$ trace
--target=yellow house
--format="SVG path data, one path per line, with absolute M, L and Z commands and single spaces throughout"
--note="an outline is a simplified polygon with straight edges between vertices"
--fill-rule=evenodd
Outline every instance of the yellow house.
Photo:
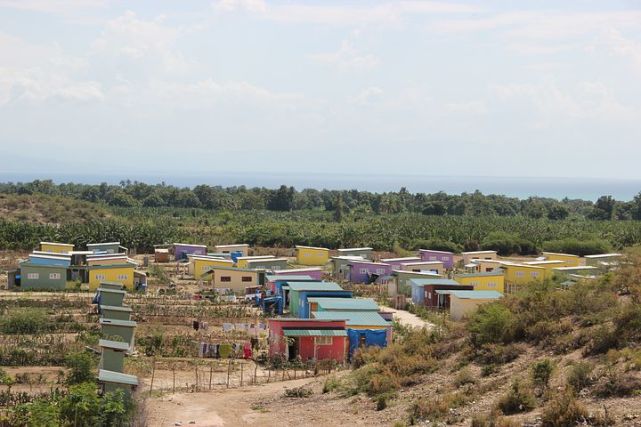
M 499 292 L 493 291 L 463 291 L 450 290 L 446 291 L 435 291 L 440 294 L 441 292 L 449 294 L 450 304 L 450 318 L 456 321 L 460 320 L 474 313 L 480 305 L 495 302 L 503 296 Z
M 264 272 L 259 270 L 244 269 L 240 268 L 215 267 L 210 270 L 210 282 L 214 288 L 226 288 L 230 289 L 237 294 L 245 294 L 245 288 L 259 286 L 264 280 Z
M 546 252 L 542 253 L 546 260 L 556 260 L 563 261 L 565 265 L 558 265 L 555 267 L 561 267 L 565 266 L 570 267 L 575 267 L 580 265 L 580 257 L 576 255 L 570 254 L 558 253 Z
M 553 270 L 553 269 L 566 266 L 565 261 L 559 260 L 545 260 L 541 261 L 535 261 L 525 262 L 522 264 L 541 267 L 546 269 L 547 270 Z
M 214 267 L 225 267 L 232 268 L 234 264 L 232 260 L 221 258 L 208 257 L 200 256 L 189 256 L 190 260 L 190 272 L 196 279 L 200 279 L 209 280 L 210 276 L 209 271 Z
M 552 271 L 541 267 L 522 264 L 510 263 L 505 263 L 500 266 L 505 271 L 505 283 L 506 293 L 514 292 L 519 286 L 534 282 L 542 282 L 552 274 Z
M 116 282 L 120 283 L 128 290 L 134 290 L 134 275 L 135 263 L 128 262 L 127 264 L 111 265 L 105 265 L 89 266 L 88 271 L 89 289 L 94 290 L 98 288 L 102 282 Z
M 479 251 L 463 252 L 461 253 L 463 265 L 469 264 L 475 260 L 495 260 L 498 258 L 497 251 L 491 250 L 482 250 L 484 251 Z
M 505 277 L 504 272 L 500 270 L 494 271 L 455 275 L 454 279 L 462 285 L 471 285 L 475 291 L 496 291 L 502 294 L 505 293 Z
M 296 263 L 300 265 L 317 266 L 323 266 L 329 262 L 329 249 L 325 248 L 317 247 L 299 246 L 295 246 L 296 256 Z
M 46 252 L 61 253 L 66 253 L 70 252 L 74 250 L 74 245 L 72 244 L 61 243 L 47 242 L 40 242 L 40 251 Z
M 266 260 L 275 259 L 277 258 L 273 255 L 266 255 L 262 256 L 249 256 L 237 257 L 236 260 L 236 267 L 239 268 L 249 268 L 248 261 L 253 260 Z

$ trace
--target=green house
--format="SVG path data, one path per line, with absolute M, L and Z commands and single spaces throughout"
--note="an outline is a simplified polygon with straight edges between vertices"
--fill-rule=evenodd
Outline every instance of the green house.
M 137 324 L 133 321 L 100 318 L 99 322 L 101 326 L 103 340 L 104 339 L 123 342 L 129 344 L 130 349 L 133 349 L 134 345 L 134 331 Z
M 34 264 L 30 262 L 24 262 L 20 264 L 20 288 L 26 290 L 65 290 L 67 283 L 67 267 L 62 265 L 44 265 Z
M 100 308 L 101 317 L 106 319 L 123 320 L 127 321 L 131 320 L 131 315 L 132 311 L 131 307 L 125 306 L 122 307 L 101 305 Z
M 98 341 L 102 352 L 99 367 L 99 369 L 116 372 L 123 372 L 124 368 L 124 360 L 125 354 L 129 351 L 129 347 L 128 343 L 102 339 Z
M 275 270 L 280 270 L 288 268 L 288 258 L 267 258 L 265 259 L 248 259 L 246 262 L 247 268 L 252 269 Z
M 138 378 L 135 376 L 107 370 L 101 369 L 99 371 L 98 379 L 102 392 L 105 393 L 114 392 L 118 390 L 123 390 L 130 395 L 135 390 L 138 385 Z

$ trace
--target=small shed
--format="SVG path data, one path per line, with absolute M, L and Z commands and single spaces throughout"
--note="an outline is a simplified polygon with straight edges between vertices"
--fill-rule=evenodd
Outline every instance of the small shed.
M 66 253 L 70 252 L 74 250 L 74 245 L 72 244 L 52 242 L 40 242 L 39 247 L 40 251 L 46 252 L 57 253 Z
M 221 289 L 229 289 L 238 294 L 245 295 L 245 289 L 248 287 L 261 286 L 264 284 L 265 276 L 265 271 L 243 268 L 213 267 L 209 272 L 211 278 L 210 281 L 214 288 Z
M 385 263 L 362 260 L 364 261 L 355 260 L 346 265 L 349 267 L 348 280 L 353 283 L 374 283 L 378 278 L 391 275 L 392 269 L 392 265 Z
M 504 273 L 500 270 L 496 271 L 477 273 L 459 274 L 454 277 L 456 281 L 463 285 L 471 285 L 475 291 L 481 291 L 485 290 L 490 291 L 496 291 L 501 293 L 505 293 L 505 280 Z
M 542 252 L 542 256 L 547 260 L 559 260 L 564 262 L 566 266 L 571 267 L 580 266 L 581 260 L 579 256 L 572 254 L 559 253 L 549 252 Z
M 352 291 L 343 290 L 341 286 L 332 282 L 287 282 L 289 293 L 289 309 L 291 315 L 301 318 L 309 318 L 309 308 L 307 298 L 312 297 L 325 297 L 348 298 L 352 298 Z
M 166 263 L 170 261 L 170 257 L 169 250 L 168 248 L 155 248 L 154 253 L 154 262 L 157 263 Z
M 275 295 L 279 295 L 283 296 L 282 287 L 285 284 L 290 281 L 295 282 L 317 282 L 321 280 L 315 279 L 308 275 L 290 275 L 270 274 L 266 274 L 265 279 L 265 284 L 267 288 Z
M 128 249 L 120 244 L 120 242 L 104 242 L 102 243 L 93 243 L 87 244 L 87 249 L 95 253 L 115 254 L 122 253 L 128 253 Z
M 415 279 L 443 278 L 442 276 L 431 272 L 419 272 L 400 270 L 393 270 L 392 273 L 394 280 L 388 287 L 388 296 L 395 296 L 398 294 L 402 294 L 408 297 L 411 297 L 411 285 L 409 282 L 410 279 Z
M 430 307 L 447 308 L 449 307 L 449 302 L 439 301 L 435 291 L 445 289 L 473 290 L 472 286 L 459 284 L 457 281 L 450 279 L 443 279 L 435 278 L 433 279 L 410 279 L 410 283 L 412 291 L 412 300 L 414 304 Z
M 441 275 L 445 274 L 446 272 L 443 262 L 439 261 L 414 261 L 410 262 L 405 262 L 401 263 L 400 270 L 406 270 L 416 272 L 429 272 Z
M 301 319 L 276 318 L 268 319 L 269 335 L 269 357 L 282 356 L 287 360 L 293 360 L 299 357 L 304 361 L 311 359 L 320 360 L 334 360 L 338 363 L 344 363 L 346 359 L 347 335 L 345 328 L 345 320 L 326 321 L 313 319 Z
M 243 268 L 248 268 L 248 261 L 253 260 L 270 260 L 275 259 L 277 258 L 273 255 L 263 255 L 259 256 L 248 256 L 236 257 L 235 263 L 236 267 Z
M 353 262 L 370 262 L 363 257 L 356 255 L 342 255 L 340 256 L 335 256 L 330 258 L 332 276 L 339 280 L 349 280 L 350 270 L 349 264 Z
M 231 268 L 235 265 L 231 259 L 227 259 L 220 257 L 205 255 L 188 255 L 189 263 L 189 273 L 193 275 L 197 279 L 201 279 L 206 280 L 210 279 L 209 271 L 215 267 L 226 267 Z
M 326 311 L 330 311 L 334 312 L 339 311 L 347 311 L 351 312 L 360 311 L 369 311 L 378 312 L 380 308 L 373 298 L 339 298 L 317 297 L 308 297 L 309 311 L 311 313 Z
M 446 251 L 441 251 L 429 249 L 419 249 L 419 254 L 420 258 L 424 261 L 438 261 L 442 262 L 445 269 L 450 270 L 453 268 L 454 262 L 454 253 Z
M 67 274 L 68 270 L 66 266 L 62 265 L 37 265 L 30 261 L 21 263 L 19 268 L 20 272 L 20 289 L 25 290 L 65 290 L 67 283 Z
M 485 291 L 465 290 L 467 291 L 451 290 L 447 291 L 443 290 L 441 291 L 437 291 L 437 293 L 448 293 L 450 300 L 450 316 L 452 320 L 460 320 L 468 316 L 476 311 L 480 305 L 496 301 L 503 296 L 500 292 L 494 291 Z
M 249 256 L 249 244 L 225 244 L 223 245 L 214 245 L 215 252 L 225 254 L 240 253 L 240 256 Z
M 134 392 L 138 385 L 138 380 L 137 376 L 101 369 L 99 371 L 98 380 L 102 393 L 114 392 L 118 390 L 123 390 L 125 393 L 130 394 Z
M 468 264 L 475 260 L 495 260 L 498 258 L 497 251 L 491 250 L 484 250 L 480 251 L 475 251 L 463 252 L 461 253 L 462 261 L 464 265 Z
M 327 264 L 329 260 L 329 249 L 321 247 L 301 246 L 299 245 L 295 247 L 296 263 L 300 265 L 313 266 L 323 266 Z
M 616 253 L 608 253 L 606 254 L 601 254 L 587 255 L 584 257 L 585 259 L 586 266 L 591 266 L 596 267 L 602 270 L 607 271 L 614 267 L 618 266 L 622 259 L 622 254 Z
M 401 269 L 403 263 L 419 262 L 422 261 L 420 257 L 401 257 L 397 258 L 389 258 L 381 259 L 380 262 L 383 263 L 388 264 L 391 266 L 391 270 L 400 269 Z
M 286 269 L 288 265 L 288 258 L 271 258 L 269 259 L 250 259 L 246 261 L 246 268 L 253 269 L 257 269 L 270 270 L 270 271 Z
M 273 273 L 275 275 L 285 276 L 294 275 L 303 275 L 311 277 L 312 279 L 321 280 L 323 277 L 323 269 L 319 267 L 305 267 L 307 268 L 286 269 L 282 269 L 274 270 Z
M 120 341 L 128 344 L 131 351 L 134 346 L 134 331 L 137 323 L 133 321 L 110 319 L 103 318 L 99 319 L 103 338 L 109 340 Z

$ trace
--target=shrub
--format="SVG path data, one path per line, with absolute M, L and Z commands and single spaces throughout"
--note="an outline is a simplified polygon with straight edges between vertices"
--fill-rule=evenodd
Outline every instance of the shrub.
M 521 346 L 513 344 L 505 345 L 491 344 L 487 344 L 476 350 L 475 357 L 478 362 L 485 364 L 498 365 L 508 363 L 516 359 L 523 352 Z
M 599 378 L 594 388 L 594 393 L 599 397 L 605 398 L 613 396 L 622 397 L 633 395 L 641 391 L 641 379 L 630 375 L 623 375 L 612 367 L 607 370 L 606 374 Z
M 334 376 L 327 378 L 323 386 L 322 393 L 326 393 L 331 392 L 339 388 L 341 384 L 339 380 L 335 377 Z
M 534 396 L 528 385 L 518 380 L 513 382 L 508 391 L 498 402 L 498 407 L 504 414 L 509 415 L 524 412 L 528 412 L 533 409 L 536 405 L 535 397 Z
M 2 331 L 6 334 L 38 334 L 50 330 L 50 325 L 47 317 L 43 310 L 30 308 L 24 308 L 11 311 L 2 322 Z
M 496 372 L 497 372 L 497 366 L 494 364 L 487 364 L 482 367 L 481 372 L 481 376 L 486 377 L 490 376 L 491 375 Z
M 473 374 L 470 369 L 466 367 L 459 371 L 456 377 L 455 376 L 454 384 L 458 387 L 460 387 L 469 384 L 474 384 L 476 383 L 476 379 L 475 379 Z
M 433 250 L 446 251 L 456 253 L 461 252 L 461 247 L 454 242 L 437 239 L 433 239 L 429 240 L 414 240 L 410 246 L 410 250 L 429 249 Z
M 546 427 L 572 427 L 587 421 L 588 413 L 584 406 L 579 403 L 575 398 L 571 390 L 567 390 L 551 399 L 550 403 L 544 410 L 542 416 L 542 424 Z
M 481 243 L 481 249 L 486 250 L 496 250 L 500 256 L 507 256 L 521 252 L 521 248 L 518 242 L 518 237 L 505 232 L 496 231 L 488 234 Z
M 537 386 L 542 387 L 547 387 L 554 367 L 552 362 L 548 359 L 544 359 L 534 363 L 531 368 L 531 374 L 533 383 Z
M 616 348 L 619 344 L 619 337 L 612 328 L 606 325 L 602 325 L 593 329 L 590 340 L 584 350 L 584 355 L 593 355 L 605 353 L 612 348 Z
M 93 367 L 93 359 L 88 353 L 82 352 L 78 352 L 76 353 L 72 353 L 67 356 L 65 360 L 65 365 L 70 369 L 66 379 L 67 384 L 78 384 L 94 380 Z
M 498 302 L 481 306 L 477 312 L 472 316 L 468 324 L 468 329 L 470 333 L 470 338 L 473 345 L 478 346 L 490 343 L 506 343 L 512 340 L 512 330 L 514 319 L 512 314 L 508 308 Z
M 579 391 L 589 386 L 592 382 L 591 374 L 593 369 L 593 365 L 588 362 L 581 361 L 571 366 L 567 374 L 567 383 L 577 391 Z
M 294 398 L 305 398 L 310 397 L 313 393 L 313 391 L 306 387 L 302 386 L 300 387 L 290 388 L 285 390 L 284 395 L 285 397 Z

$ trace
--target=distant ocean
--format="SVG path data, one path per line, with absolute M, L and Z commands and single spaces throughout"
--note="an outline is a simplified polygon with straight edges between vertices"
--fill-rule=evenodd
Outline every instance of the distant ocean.
M 103 182 L 117 183 L 124 179 L 136 180 L 152 184 L 163 182 L 171 185 L 192 187 L 201 184 L 228 186 L 266 187 L 275 188 L 283 184 L 301 189 L 307 188 L 324 189 L 353 189 L 377 192 L 398 191 L 402 186 L 411 192 L 435 193 L 441 191 L 450 194 L 457 194 L 478 190 L 485 194 L 498 194 L 522 198 L 533 196 L 549 197 L 559 199 L 567 198 L 574 199 L 595 200 L 602 195 L 610 195 L 619 200 L 630 200 L 641 191 L 641 179 L 637 180 L 582 178 L 484 177 L 462 176 L 392 175 L 357 174 L 279 173 L 238 173 L 240 172 L 182 175 L 173 176 L 158 174 L 146 174 L 142 175 L 126 174 L 122 176 L 78 174 L 53 174 L 43 175 L 23 173 L 15 174 L 0 172 L 0 182 L 30 181 L 36 179 L 52 179 L 55 183 L 68 182 L 95 184 Z

